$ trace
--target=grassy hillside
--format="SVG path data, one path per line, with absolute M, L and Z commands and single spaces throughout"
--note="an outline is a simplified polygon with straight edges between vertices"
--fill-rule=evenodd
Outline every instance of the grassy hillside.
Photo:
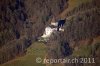
M 96 63 L 100 63 L 98 60 L 99 60 L 100 50 L 100 37 L 96 39 L 96 37 L 100 36 L 100 18 L 99 20 L 100 14 L 100 9 L 99 4 L 96 4 L 100 1 L 92 0 L 40 0 L 24 0 L 26 1 L 24 2 L 17 2 L 19 3 L 20 3 L 20 7 L 17 7 L 18 3 L 16 6 L 17 1 L 19 0 L 15 0 L 15 5 L 11 4 L 14 2 L 10 2 L 12 3 L 6 5 L 4 10 L 5 11 L 0 11 L 1 17 L 0 22 L 1 27 L 0 28 L 0 61 L 1 65 L 0 66 L 46 66 L 45 64 L 39 63 L 41 64 L 36 63 L 36 58 L 39 57 L 43 59 L 44 58 L 50 58 L 48 59 L 55 58 L 64 58 L 72 56 L 89 57 L 91 56 L 96 57 Z M 46 26 L 48 26 L 50 21 L 54 17 L 58 22 L 61 18 L 62 19 L 66 18 L 66 22 L 64 25 L 64 32 L 56 32 L 51 36 L 49 41 L 45 44 L 37 42 L 36 42 L 31 45 L 32 42 L 39 39 L 37 39 L 37 38 L 42 35 L 43 32 Z M 73 66 L 77 64 L 70 65 L 66 64 L 65 64 L 47 64 L 47 66 Z M 27 20 L 23 17 L 26 15 L 28 16 Z M 11 18 L 9 18 L 9 13 L 11 13 Z M 89 66 L 84 64 L 81 66 Z M 2 5 L 2 8 L 4 8 L 4 5 Z M 91 64 L 90 66 L 95 66 Z M 4 12 L 3 13 L 2 15 L 1 13 Z M 14 7 L 14 12 L 13 10 Z M 6 12 L 7 9 L 7 14 Z M 15 59 L 13 60 L 10 59 Z M 99 65 L 94 65 L 97 66 Z M 13 14 L 13 18 L 12 16 Z
M 80 4 L 90 2 L 93 0 L 69 0 L 68 3 L 68 8 L 66 9 L 60 14 L 61 18 L 64 18 L 68 12 L 74 9 L 74 8 L 79 6 Z
M 45 52 L 46 48 L 44 44 L 42 43 L 35 43 L 31 45 L 27 50 L 27 52 L 25 56 L 19 57 L 13 60 L 1 65 L 0 66 L 45 66 L 45 65 L 41 63 L 39 64 L 35 62 L 37 61 L 35 61 L 37 57 L 44 58 L 46 53 Z

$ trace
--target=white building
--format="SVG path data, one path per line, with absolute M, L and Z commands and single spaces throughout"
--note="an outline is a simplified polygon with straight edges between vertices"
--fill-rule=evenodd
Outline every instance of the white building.
M 50 37 L 52 33 L 56 30 L 57 32 L 57 28 L 46 27 L 45 30 L 44 34 L 40 37 L 45 38 L 46 38 Z M 65 30 L 60 28 L 59 31 L 63 31 Z
M 44 34 L 40 37 L 46 38 L 50 37 L 54 30 L 55 29 L 53 29 L 50 27 L 46 27 L 45 30 Z
M 58 22 L 51 22 L 51 25 L 56 26 L 58 26 Z

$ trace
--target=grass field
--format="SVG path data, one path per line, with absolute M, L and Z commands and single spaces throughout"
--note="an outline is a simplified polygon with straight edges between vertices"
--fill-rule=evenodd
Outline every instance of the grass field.
M 66 15 L 69 11 L 74 10 L 72 9 L 78 6 L 83 3 L 91 2 L 93 0 L 69 0 L 68 3 L 68 8 L 63 11 L 60 15 L 61 19 L 62 18 L 66 17 Z
M 41 63 L 36 63 L 36 58 L 39 57 L 43 59 L 44 58 L 46 53 L 45 52 L 46 48 L 44 44 L 42 43 L 35 42 L 37 43 L 33 43 L 27 50 L 27 51 L 26 55 L 25 55 L 21 57 L 19 57 L 13 60 L 1 65 L 0 66 L 45 66 L 45 64 Z

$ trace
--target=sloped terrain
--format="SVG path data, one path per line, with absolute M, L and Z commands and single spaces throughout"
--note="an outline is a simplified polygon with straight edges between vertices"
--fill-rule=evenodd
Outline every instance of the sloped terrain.
M 67 4 L 67 0 L 50 0 L 52 1 L 43 0 L 39 1 L 41 0 L 0 0 L 0 64 L 1 64 L 15 58 L 17 56 L 23 55 L 26 51 L 26 50 L 32 43 L 32 42 L 36 41 L 39 36 L 43 34 L 42 33 L 45 27 L 45 25 L 47 25 L 49 18 L 52 18 L 52 15 L 56 15 L 60 13 L 65 7 L 66 9 L 65 5 L 66 6 L 65 4 Z
M 28 48 L 26 53 L 25 56 L 21 57 L 17 57 L 17 58 L 13 60 L 8 62 L 1 65 L 0 66 L 45 66 L 45 64 L 39 63 L 41 64 L 36 63 L 36 58 L 38 58 L 39 57 L 43 59 L 45 56 L 46 52 L 45 49 L 46 51 L 46 46 L 42 43 L 35 42 L 34 44 L 33 44 Z
M 100 18 L 99 20 L 100 14 L 100 6 L 98 2 L 100 1 L 94 1 L 96 0 L 90 1 L 92 0 L 85 2 L 85 1 L 80 3 L 80 4 L 74 5 L 76 6 L 70 5 L 72 3 L 69 1 L 70 2 L 69 5 L 68 9 L 67 9 L 61 13 L 58 17 L 60 17 L 60 19 L 62 19 L 66 18 L 66 24 L 64 25 L 64 29 L 65 31 L 64 32 L 60 32 L 60 34 L 58 33 L 54 34 L 50 41 L 48 41 L 47 46 L 52 49 L 48 49 L 48 54 L 47 58 L 58 58 L 75 57 L 82 57 L 82 58 L 86 57 L 95 58 L 95 60 L 96 64 L 86 64 L 82 63 L 84 64 L 79 63 L 73 64 L 64 64 L 64 66 L 72 66 L 76 65 L 79 66 L 77 65 L 81 66 L 79 65 L 86 66 L 99 66 L 100 62 L 99 63 L 100 56 L 99 58 L 100 52 L 99 53 L 100 49 L 100 37 L 99 39 L 100 33 Z M 78 2 L 76 0 L 74 1 L 72 2 L 75 4 L 75 1 Z
M 8 61 L 17 57 L 17 56 L 21 56 L 25 55 L 24 57 L 18 58 L 19 60 L 17 63 L 16 59 L 10 63 L 4 64 L 4 66 L 12 65 L 13 66 L 19 66 L 23 65 L 30 66 L 27 64 L 37 65 L 34 61 L 32 64 L 33 59 L 35 59 L 35 57 L 28 55 L 27 56 L 28 50 L 27 49 L 31 44 L 31 48 L 34 48 L 30 50 L 29 49 L 30 53 L 28 53 L 33 55 L 37 53 L 32 50 L 35 50 L 37 48 L 41 48 L 43 49 L 42 45 L 39 43 L 35 43 L 42 47 L 33 47 L 35 46 L 34 41 L 37 41 L 39 36 L 41 36 L 43 33 L 45 27 L 49 25 L 51 21 L 55 18 L 56 21 L 59 21 L 61 19 L 65 19 L 66 17 L 66 22 L 63 27 L 64 28 L 64 32 L 57 32 L 52 34 L 49 41 L 45 43 L 46 48 L 46 53 L 44 53 L 44 57 L 46 54 L 46 58 L 52 59 L 57 58 L 55 59 L 61 58 L 65 58 L 76 57 L 80 58 L 81 57 L 86 57 L 95 58 L 95 64 L 71 64 L 62 64 L 60 65 L 67 66 L 99 66 L 100 62 L 99 63 L 100 57 L 99 58 L 100 52 L 100 18 L 99 20 L 100 14 L 100 1 L 98 0 L 55 0 L 12 0 L 1 0 L 0 3 L 0 64 L 4 63 Z M 26 61 L 24 62 L 23 60 L 21 64 L 21 62 L 19 61 L 23 59 Z M 55 66 L 56 66 L 55 64 L 51 64 L 50 66 L 54 65 Z M 38 52 L 41 51 L 43 50 L 39 50 Z M 32 60 L 30 59 L 33 58 Z

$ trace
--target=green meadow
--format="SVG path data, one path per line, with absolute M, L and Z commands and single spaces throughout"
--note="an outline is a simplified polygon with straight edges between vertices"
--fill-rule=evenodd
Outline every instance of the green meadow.
M 26 54 L 25 55 L 21 57 L 17 57 L 17 58 L 6 63 L 1 65 L 0 66 L 45 66 L 45 64 L 41 63 L 36 63 L 36 58 L 40 57 L 41 58 L 43 59 L 45 57 L 46 51 L 45 53 L 46 48 L 44 44 L 42 43 L 36 42 L 32 44 L 27 50 Z

